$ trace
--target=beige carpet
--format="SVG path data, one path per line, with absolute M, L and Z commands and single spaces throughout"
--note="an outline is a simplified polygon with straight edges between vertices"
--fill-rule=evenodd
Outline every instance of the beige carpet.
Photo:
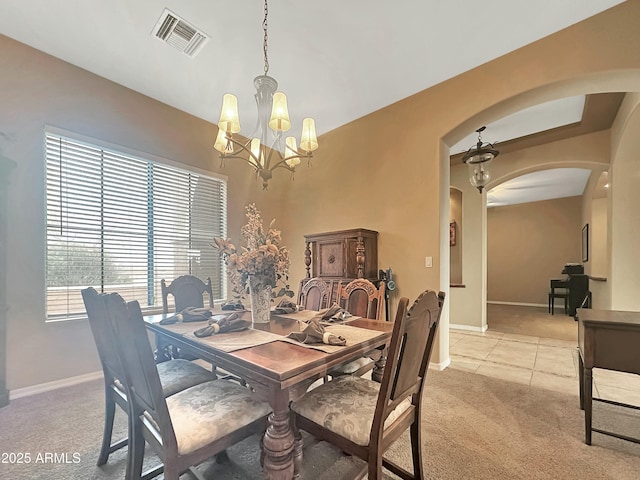
M 640 446 L 594 433 L 594 446 L 583 444 L 583 413 L 579 410 L 577 395 L 568 395 L 534 388 L 451 369 L 429 372 L 424 407 L 424 460 L 428 478 L 446 480 L 585 479 L 633 480 L 640 478 Z M 106 467 L 98 468 L 95 464 L 102 425 L 102 386 L 100 382 L 91 382 L 82 385 L 13 401 L 8 407 L 0 409 L 0 452 L 31 452 L 32 460 L 38 452 L 79 453 L 79 463 L 55 464 L 0 464 L 0 478 L 4 480 L 122 479 L 124 470 L 124 452 L 115 453 Z M 315 443 L 307 437 L 303 479 L 336 480 L 352 478 L 359 465 L 353 458 L 345 457 L 324 442 Z M 256 438 L 251 438 L 229 450 L 231 462 L 221 465 L 207 464 L 207 478 L 219 480 L 261 479 Z M 594 424 L 640 437 L 640 413 L 595 403 Z M 411 455 L 406 437 L 399 439 L 389 453 L 396 461 L 407 464 Z M 125 433 L 124 415 L 119 415 L 118 432 Z M 184 480 L 193 478 L 185 473 Z
M 487 317 L 488 331 L 493 331 L 512 334 L 526 335 L 577 342 L 578 325 L 574 318 L 563 313 L 557 308 L 554 315 L 549 314 L 547 308 L 511 305 L 487 304 Z

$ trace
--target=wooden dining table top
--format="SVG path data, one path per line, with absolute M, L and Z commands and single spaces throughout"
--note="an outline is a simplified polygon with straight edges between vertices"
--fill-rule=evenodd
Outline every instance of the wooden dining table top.
M 321 376 L 329 369 L 344 362 L 346 357 L 355 358 L 388 343 L 394 323 L 361 318 L 344 321 L 343 325 L 381 332 L 377 336 L 362 342 L 342 347 L 335 353 L 327 353 L 314 348 L 284 341 L 274 341 L 229 352 L 216 350 L 215 346 L 205 345 L 196 338 L 172 332 L 171 325 L 159 325 L 161 320 L 174 314 L 145 315 L 145 321 L 149 329 L 167 338 L 176 338 L 202 351 L 193 352 L 208 360 L 212 360 L 223 368 L 232 368 L 236 374 L 251 377 L 258 375 L 280 383 L 282 389 L 295 383 L 303 373 L 306 378 L 314 371 Z M 300 315 L 290 314 L 284 316 L 272 314 L 270 322 L 265 324 L 252 324 L 251 329 L 268 332 L 284 337 L 293 331 L 300 331 L 300 324 L 297 318 L 308 319 L 309 314 L 301 311 Z M 191 322 L 194 331 L 206 324 L 206 322 Z M 240 312 L 244 316 L 250 317 L 250 312 Z M 232 332 L 220 335 L 233 335 Z M 236 365 L 227 365 L 229 361 Z M 324 324 L 327 328 L 331 324 Z M 232 313 L 228 311 L 219 313 Z

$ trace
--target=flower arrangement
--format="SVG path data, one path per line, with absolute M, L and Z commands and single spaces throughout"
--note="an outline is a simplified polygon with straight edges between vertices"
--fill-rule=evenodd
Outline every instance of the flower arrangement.
M 250 204 L 246 208 L 247 223 L 241 228 L 241 235 L 246 244 L 238 251 L 233 243 L 228 239 L 215 238 L 211 245 L 218 250 L 222 256 L 227 267 L 227 274 L 235 299 L 244 298 L 249 290 L 249 277 L 258 278 L 261 284 L 272 286 L 272 297 L 293 296 L 293 292 L 288 283 L 288 272 L 290 264 L 288 248 L 281 245 L 281 232 L 273 228 L 275 221 L 273 219 L 266 232 L 263 227 L 263 222 L 260 212 L 254 204 Z M 277 285 L 281 287 L 278 291 L 274 289 Z

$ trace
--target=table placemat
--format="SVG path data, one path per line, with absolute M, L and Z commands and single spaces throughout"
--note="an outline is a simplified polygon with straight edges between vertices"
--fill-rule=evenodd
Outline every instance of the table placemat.
M 249 329 L 237 332 L 223 333 L 218 334 L 207 337 L 196 337 L 193 332 L 207 325 L 207 322 L 189 322 L 163 326 L 163 328 L 196 341 L 225 352 L 231 352 L 272 342 L 282 340 L 283 336 L 259 330 Z
M 291 343 L 297 345 L 322 351 L 326 353 L 333 353 L 340 350 L 346 346 L 350 346 L 359 343 L 384 335 L 384 332 L 346 325 L 338 324 L 325 325 L 325 331 L 344 337 L 347 342 L 345 346 L 341 346 L 322 344 L 304 344 L 292 339 L 284 337 L 280 337 L 279 340 Z
M 300 321 L 303 322 L 307 322 L 316 317 L 320 317 L 323 311 L 306 310 L 301 311 L 287 314 L 278 314 L 272 312 L 272 316 Z M 335 324 L 362 318 L 358 316 L 351 316 L 343 320 L 321 320 L 322 323 L 326 323 Z
M 270 314 L 274 317 L 283 318 L 301 321 L 303 322 L 307 322 L 319 314 L 319 311 L 309 310 L 301 310 L 301 311 L 290 313 L 277 313 L 273 312 Z

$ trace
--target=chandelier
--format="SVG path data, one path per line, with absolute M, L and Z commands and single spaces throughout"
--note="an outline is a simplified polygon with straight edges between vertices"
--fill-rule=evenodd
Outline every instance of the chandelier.
M 478 133 L 478 142 L 466 152 L 462 158 L 462 161 L 469 166 L 469 179 L 471 184 L 478 189 L 480 194 L 491 178 L 488 166 L 489 162 L 499 155 L 499 151 L 493 148 L 494 144 L 486 143 L 482 143 L 481 133 L 487 128 L 484 126 L 475 131 Z
M 284 93 L 277 91 L 277 81 L 268 75 L 269 66 L 268 57 L 268 4 L 264 1 L 264 19 L 262 23 L 263 30 L 264 74 L 256 77 L 253 82 L 257 92 L 255 96 L 258 112 L 256 129 L 247 142 L 239 141 L 233 135 L 241 131 L 236 98 L 233 94 L 224 94 L 222 108 L 214 148 L 219 151 L 222 162 L 228 158 L 242 159 L 255 169 L 256 177 L 262 178 L 262 187 L 266 190 L 275 169 L 282 168 L 294 173 L 302 158 L 312 159 L 312 153 L 318 146 L 314 120 L 310 117 L 303 120 L 299 148 L 295 137 L 288 136 L 283 140 L 284 133 L 291 128 L 286 97 Z

